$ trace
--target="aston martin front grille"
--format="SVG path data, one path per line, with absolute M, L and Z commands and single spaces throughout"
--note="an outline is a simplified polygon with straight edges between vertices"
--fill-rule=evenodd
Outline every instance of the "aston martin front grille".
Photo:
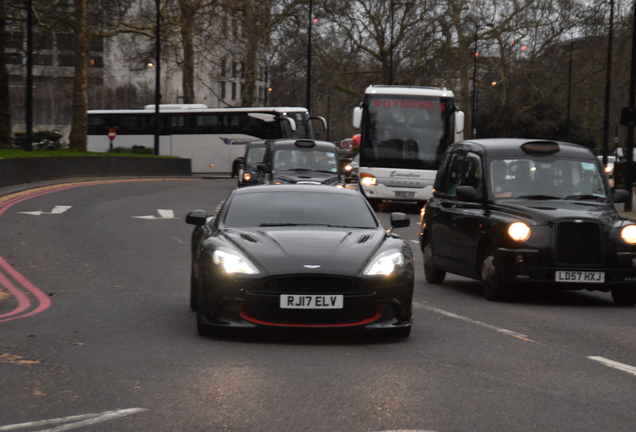
M 294 293 L 305 294 L 313 293 L 317 294 L 340 293 L 342 294 L 353 293 L 365 294 L 373 291 L 369 285 L 351 278 L 332 276 L 310 275 L 306 276 L 289 276 L 275 277 L 255 284 L 248 290 L 252 293 L 256 294 L 260 293 L 267 294 L 290 294 Z
M 593 265 L 602 263 L 602 242 L 600 225 L 595 222 L 586 222 L 564 221 L 558 223 L 556 227 L 556 264 L 568 264 Z

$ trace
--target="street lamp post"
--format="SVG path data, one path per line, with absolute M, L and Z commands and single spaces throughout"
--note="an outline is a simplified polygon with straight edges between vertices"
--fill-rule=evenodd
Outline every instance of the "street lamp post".
M 312 11 L 313 1 L 311 0 L 309 2 L 309 16 L 308 35 L 307 58 L 307 73 L 306 96 L 306 107 L 309 113 L 310 112 L 311 104 L 311 50 L 312 20 Z
M 161 93 L 160 76 L 161 78 L 160 69 L 160 53 L 161 47 L 160 34 L 160 22 L 161 18 L 160 9 L 160 0 L 156 0 L 156 59 L 155 64 L 156 70 L 155 105 L 155 124 L 154 147 L 154 154 L 159 156 L 160 138 L 160 111 Z
M 477 68 L 478 46 L 478 29 L 485 26 L 494 27 L 495 23 L 487 23 L 483 24 L 476 24 L 475 29 L 475 41 L 474 64 L 473 84 L 472 101 L 472 114 L 471 119 L 472 139 L 476 138 L 477 131 L 476 126 L 477 97 Z
M 33 21 L 33 15 L 32 0 L 28 0 L 27 5 L 27 61 L 26 96 L 26 105 L 25 122 L 26 126 L 25 133 L 25 139 L 21 149 L 28 151 L 32 151 L 33 131 L 33 37 L 32 33 Z

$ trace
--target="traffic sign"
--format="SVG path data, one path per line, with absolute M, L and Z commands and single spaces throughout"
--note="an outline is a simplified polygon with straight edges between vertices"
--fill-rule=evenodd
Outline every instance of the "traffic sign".
M 108 136 L 111 141 L 113 141 L 115 139 L 116 135 L 116 130 L 114 128 L 110 128 L 108 131 Z

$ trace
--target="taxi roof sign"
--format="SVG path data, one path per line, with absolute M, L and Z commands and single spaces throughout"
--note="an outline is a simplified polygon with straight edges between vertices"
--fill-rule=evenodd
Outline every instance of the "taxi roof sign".
M 553 141 L 531 141 L 521 145 L 521 149 L 526 153 L 531 154 L 552 154 L 558 152 L 560 148 L 558 143 Z

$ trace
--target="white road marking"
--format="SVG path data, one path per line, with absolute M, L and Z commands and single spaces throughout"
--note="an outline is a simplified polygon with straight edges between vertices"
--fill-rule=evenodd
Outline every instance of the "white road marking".
M 636 375 L 636 367 L 631 366 L 621 363 L 600 357 L 596 356 L 589 356 L 588 359 L 594 360 L 613 368 L 635 375 Z
M 158 219 L 178 219 L 180 218 L 174 216 L 174 211 L 169 209 L 157 209 L 158 214 L 159 212 L 160 217 L 157 217 L 153 215 L 141 216 L 133 216 L 133 218 L 137 218 L 153 220 Z
M 47 427 L 60 424 L 63 425 L 39 431 L 40 432 L 56 432 L 69 430 L 123 417 L 148 410 L 143 408 L 130 408 L 91 414 L 77 415 L 61 418 L 30 422 L 4 426 L 0 426 L 0 432 L 11 431 L 26 428 L 34 428 Z
M 414 302 L 413 305 L 414 306 L 421 309 L 425 309 L 440 314 L 474 324 L 479 326 L 485 328 L 516 337 L 527 338 L 527 336 L 513 331 L 501 328 L 475 320 L 440 309 L 433 307 Z
M 18 212 L 16 213 L 28 214 L 32 215 L 39 216 L 43 214 L 61 214 L 68 210 L 69 209 L 73 207 L 71 206 L 56 205 L 52 210 L 51 212 L 37 211 L 32 211 Z

